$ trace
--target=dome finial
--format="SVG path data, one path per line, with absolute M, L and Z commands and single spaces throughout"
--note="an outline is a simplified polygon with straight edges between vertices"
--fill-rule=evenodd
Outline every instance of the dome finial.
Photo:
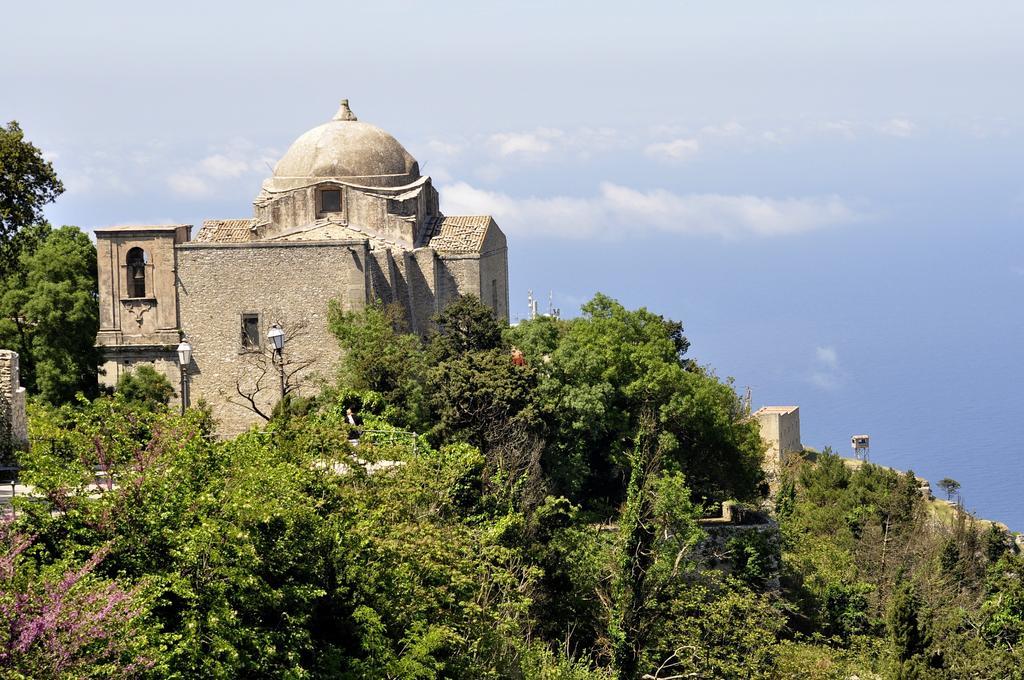
M 348 99 L 341 99 L 340 106 L 338 111 L 332 119 L 336 121 L 354 121 L 358 120 L 349 107 Z

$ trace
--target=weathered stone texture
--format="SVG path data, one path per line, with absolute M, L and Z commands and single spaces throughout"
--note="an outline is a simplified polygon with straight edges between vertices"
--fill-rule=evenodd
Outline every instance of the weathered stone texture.
M 309 382 L 314 373 L 330 375 L 339 350 L 327 327 L 327 301 L 337 298 L 350 311 L 378 301 L 402 305 L 410 331 L 422 336 L 430 331 L 433 316 L 459 295 L 473 294 L 492 307 L 499 318 L 508 318 L 507 246 L 503 233 L 489 216 L 443 216 L 430 178 L 420 176 L 418 164 L 393 137 L 378 128 L 358 121 L 345 102 L 332 120 L 302 135 L 287 152 L 255 198 L 253 218 L 207 220 L 192 243 L 189 226 L 120 226 L 96 230 L 99 258 L 101 325 L 96 341 L 103 353 L 101 383 L 111 387 L 138 363 L 151 363 L 177 387 L 181 384 L 175 349 L 183 333 L 193 345 L 193 363 L 188 368 L 191 401 L 207 400 L 226 434 L 236 433 L 259 419 L 252 410 L 240 405 L 239 388 L 247 392 L 260 380 L 256 407 L 267 414 L 279 397 L 277 373 L 265 374 L 267 354 L 253 353 L 242 348 L 242 315 L 258 315 L 258 337 L 265 350 L 266 332 L 278 322 L 290 336 L 284 355 L 292 361 L 316 360 L 296 378 Z M 136 295 L 128 280 L 130 249 L 143 248 L 146 258 L 146 295 Z
M 102 387 L 113 388 L 120 377 L 138 363 L 150 363 L 176 386 L 178 372 L 173 350 L 179 340 L 179 330 L 175 246 L 188 240 L 191 227 L 187 225 L 149 226 L 103 228 L 95 230 L 97 242 L 99 282 L 100 322 L 96 343 L 103 351 L 103 361 L 100 367 L 99 380 Z M 127 254 L 134 248 L 142 248 L 146 260 L 144 297 L 132 296 L 128 283 Z
M 97 342 L 102 345 L 154 345 L 176 343 L 178 339 L 178 327 L 175 270 L 175 245 L 187 240 L 191 228 L 187 225 L 119 228 L 96 229 L 99 268 L 100 326 Z M 145 274 L 145 295 L 140 297 L 129 295 L 127 255 L 132 248 L 142 248 L 146 259 Z
M 507 319 L 509 315 L 508 284 L 507 279 L 507 244 L 505 235 L 492 222 L 493 228 L 489 229 L 481 247 L 479 273 L 479 287 L 481 299 L 487 304 L 491 306 L 498 318 Z
M 328 301 L 337 298 L 345 309 L 360 309 L 366 301 L 365 244 L 357 243 L 303 243 L 261 244 L 257 247 L 207 246 L 183 246 L 179 252 L 179 275 L 181 290 L 181 329 L 193 346 L 193 361 L 188 371 L 192 402 L 202 398 L 210 403 L 225 435 L 237 433 L 260 419 L 243 405 L 236 389 L 241 381 L 243 390 L 251 390 L 261 370 L 257 354 L 242 348 L 242 314 L 258 313 L 261 348 L 267 349 L 266 334 L 274 323 L 280 323 L 288 336 L 285 348 L 285 362 L 314 362 L 296 377 L 309 391 L 314 374 L 331 376 L 340 353 L 337 342 L 328 329 Z M 263 376 L 264 389 L 257 395 L 258 406 L 268 414 L 280 396 L 276 369 Z
M 787 463 L 789 454 L 802 452 L 803 448 L 800 437 L 799 407 L 793 406 L 772 406 L 761 408 L 753 414 L 759 424 L 761 436 L 767 446 L 764 461 L 764 469 L 772 492 L 776 491 L 782 470 Z
M 26 389 L 20 385 L 20 370 L 18 353 L 11 350 L 0 350 L 0 410 L 4 423 L 4 431 L 9 426 L 10 443 L 16 448 L 25 448 L 28 444 L 28 434 L 26 410 Z M 6 430 L 2 435 L 7 436 Z
M 406 251 L 406 289 L 410 301 L 408 306 L 414 321 L 415 332 L 424 336 L 431 327 L 431 320 L 438 310 L 436 291 L 439 275 L 436 253 L 432 249 L 422 248 L 411 252 Z

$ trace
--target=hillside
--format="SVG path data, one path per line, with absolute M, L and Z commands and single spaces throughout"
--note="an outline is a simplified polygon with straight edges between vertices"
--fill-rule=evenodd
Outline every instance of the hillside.
M 233 438 L 217 437 L 216 424 L 201 407 L 180 416 L 167 407 L 167 386 L 152 377 L 125 379 L 114 394 L 54 408 L 36 400 L 29 413 L 33 448 L 22 457 L 23 478 L 40 496 L 17 500 L 3 527 L 0 666 L 10 677 L 675 678 L 1021 677 L 1020 643 L 1024 633 L 1024 560 L 999 527 L 966 520 L 936 521 L 938 503 L 921 497 L 917 478 L 873 465 L 851 466 L 827 451 L 786 469 L 777 498 L 765 499 L 759 431 L 730 385 L 689 359 L 681 324 L 598 295 L 574 320 L 539 319 L 507 329 L 472 297 L 447 308 L 426 344 L 404 332 L 386 307 L 334 314 L 330 323 L 346 358 L 315 397 L 283 399 L 266 424 Z M 727 500 L 740 521 L 708 522 Z M 749 522 L 767 507 L 773 517 Z

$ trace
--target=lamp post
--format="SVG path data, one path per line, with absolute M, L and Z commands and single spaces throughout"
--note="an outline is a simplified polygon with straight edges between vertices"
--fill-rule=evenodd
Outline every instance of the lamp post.
M 283 349 L 285 341 L 285 333 L 279 324 L 274 324 L 268 332 L 267 337 L 273 348 L 274 354 L 279 372 L 281 399 L 284 399 L 286 390 L 283 357 Z
M 188 406 L 188 390 L 187 375 L 188 367 L 191 361 L 192 351 L 192 347 L 184 337 L 177 348 L 177 352 L 179 360 L 179 365 L 181 372 L 181 415 L 185 414 L 186 407 Z

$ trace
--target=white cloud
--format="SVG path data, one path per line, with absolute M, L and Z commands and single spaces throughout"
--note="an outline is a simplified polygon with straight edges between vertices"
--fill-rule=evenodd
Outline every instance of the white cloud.
M 543 128 L 532 132 L 505 132 L 493 134 L 488 138 L 488 143 L 495 152 L 501 157 L 516 156 L 535 156 L 547 154 L 555 148 L 555 143 L 565 135 L 561 130 L 547 128 Z
M 63 182 L 68 195 L 101 194 L 119 194 L 123 195 L 132 193 L 132 189 L 122 175 L 109 168 L 91 164 L 84 167 L 71 169 L 63 173 Z
M 569 131 L 553 128 L 539 128 L 528 131 L 509 131 L 496 133 L 479 137 L 474 147 L 480 147 L 488 151 L 494 156 L 506 160 L 516 159 L 534 161 L 551 158 L 563 158 L 569 154 L 584 160 L 592 157 L 594 153 L 627 148 L 638 145 L 635 140 L 615 129 L 606 127 L 583 127 Z M 443 151 L 444 147 L 440 146 L 438 151 Z
M 634 136 L 609 127 L 592 128 L 584 127 L 566 135 L 564 141 L 567 148 L 580 152 L 585 158 L 595 151 L 608 151 L 626 149 L 638 143 Z
M 916 126 L 912 121 L 901 118 L 894 118 L 884 122 L 879 127 L 879 131 L 886 135 L 904 138 L 912 136 L 916 130 Z
M 168 175 L 167 184 L 171 191 L 185 198 L 195 199 L 213 195 L 219 183 L 242 178 L 254 178 L 271 174 L 274 163 L 279 155 L 274 149 L 264 148 L 257 148 L 255 144 L 245 139 L 234 139 L 212 154 L 202 158 L 191 165 L 182 168 Z
M 841 385 L 840 381 L 833 373 L 822 371 L 815 371 L 810 374 L 809 380 L 811 384 L 823 390 L 830 391 L 838 389 Z
M 438 165 L 431 166 L 428 173 L 427 172 L 426 164 L 421 167 L 422 172 L 429 174 L 437 184 L 446 184 L 452 182 L 454 179 L 452 175 L 446 167 Z
M 199 161 L 198 168 L 209 177 L 217 179 L 234 178 L 238 177 L 250 171 L 251 167 L 251 163 L 245 160 L 238 158 L 230 158 L 222 154 L 214 154 Z
M 488 183 L 493 183 L 500 179 L 504 173 L 501 165 L 493 163 L 488 163 L 478 167 L 472 172 L 476 177 L 482 181 Z
M 845 119 L 826 121 L 820 121 L 812 124 L 812 129 L 831 135 L 836 135 L 849 139 L 854 139 L 865 134 L 879 134 L 887 136 L 903 138 L 909 137 L 916 133 L 917 129 L 916 123 L 904 118 L 892 118 L 881 123 L 872 123 L 863 121 L 857 122 Z
M 641 191 L 608 182 L 602 183 L 597 196 L 579 197 L 514 198 L 504 193 L 479 189 L 460 181 L 441 190 L 444 211 L 450 214 L 492 214 L 507 232 L 519 235 L 583 238 L 595 236 L 612 239 L 640 233 L 707 234 L 730 238 L 746 236 L 776 236 L 810 231 L 851 222 L 858 216 L 839 196 L 780 199 L 747 195 L 707 194 L 679 194 L 661 189 Z
M 722 137 L 735 137 L 743 135 L 747 132 L 746 128 L 742 125 L 735 121 L 729 121 L 723 124 L 706 126 L 701 129 L 701 135 L 705 136 Z
M 840 365 L 838 353 L 834 346 L 820 346 L 815 348 L 815 355 L 812 369 L 807 380 L 813 385 L 821 389 L 831 391 L 838 389 L 845 384 L 847 375 Z
M 677 139 L 667 142 L 654 143 L 649 145 L 645 148 L 645 153 L 650 157 L 664 159 L 672 161 L 681 161 L 690 159 L 697 154 L 700 148 L 699 142 L 695 139 Z
M 831 346 L 825 346 L 823 347 L 817 347 L 815 352 L 817 361 L 821 364 L 829 368 L 838 368 L 838 355 L 836 349 Z
M 432 139 L 427 142 L 426 146 L 429 152 L 433 154 L 448 156 L 453 156 L 458 154 L 463 150 L 463 145 L 459 143 L 451 142 L 436 139 Z
M 856 125 L 852 122 L 846 119 L 835 121 L 823 121 L 814 125 L 817 129 L 827 134 L 833 134 L 841 136 L 848 139 L 853 139 L 856 135 Z
M 213 188 L 208 180 L 196 174 L 184 173 L 176 173 L 168 176 L 167 181 L 168 185 L 173 192 L 181 196 L 188 198 L 202 198 L 213 194 Z

